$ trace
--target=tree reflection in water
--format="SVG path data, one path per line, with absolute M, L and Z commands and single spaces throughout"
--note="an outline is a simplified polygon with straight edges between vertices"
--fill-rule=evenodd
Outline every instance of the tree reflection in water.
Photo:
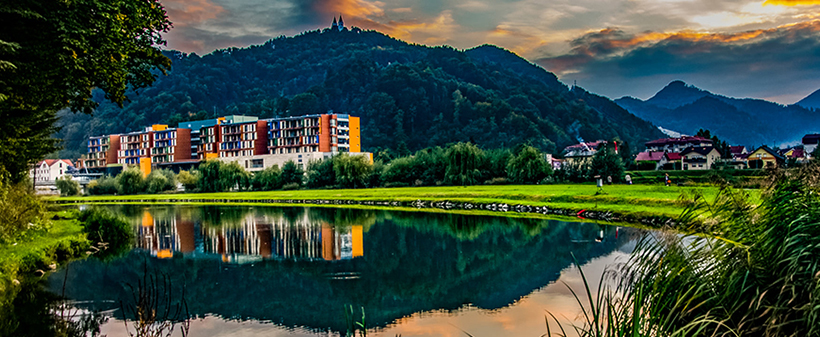
M 434 310 L 458 310 L 466 305 L 492 310 L 506 307 L 557 279 L 561 271 L 572 265 L 571 251 L 582 264 L 593 258 L 609 254 L 638 235 L 637 231 L 599 225 L 530 219 L 447 214 L 318 208 L 240 207 L 159 207 L 122 210 L 121 214 L 131 214 L 140 247 L 120 259 L 106 264 L 95 260 L 73 262 L 66 290 L 70 298 L 84 301 L 82 307 L 93 310 L 117 309 L 109 305 L 134 295 L 127 285 L 137 283 L 145 266 L 156 275 L 166 275 L 169 285 L 184 285 L 190 317 L 218 316 L 226 319 L 255 320 L 321 331 L 346 331 L 343 307 L 364 307 L 369 327 L 381 327 L 413 313 Z M 115 318 L 134 320 L 136 315 L 122 310 L 115 310 Z M 62 278 L 59 271 L 52 279 Z

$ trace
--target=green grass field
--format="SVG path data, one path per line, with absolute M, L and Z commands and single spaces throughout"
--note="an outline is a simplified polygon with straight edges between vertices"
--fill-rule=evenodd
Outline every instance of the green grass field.
M 698 192 L 708 198 L 713 198 L 718 192 L 719 188 L 711 186 L 699 187 L 651 185 L 612 185 L 604 187 L 604 194 L 596 195 L 597 189 L 596 185 L 576 184 L 565 185 L 506 185 L 455 187 L 422 187 L 328 190 L 313 190 L 246 192 L 200 193 L 112 196 L 99 196 L 58 198 L 62 201 L 74 201 L 91 203 L 100 202 L 172 202 L 176 200 L 191 202 L 219 199 L 225 202 L 266 199 L 281 200 L 343 200 L 366 201 L 443 201 L 485 203 L 500 203 L 534 205 L 545 205 L 556 208 L 575 209 L 584 209 L 616 212 L 621 214 L 679 216 L 684 207 L 678 200 L 683 195 L 693 195 Z M 760 193 L 756 190 L 749 190 L 752 199 L 756 201 Z

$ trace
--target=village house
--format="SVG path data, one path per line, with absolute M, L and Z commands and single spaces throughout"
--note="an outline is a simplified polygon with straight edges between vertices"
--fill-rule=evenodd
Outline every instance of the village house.
M 50 182 L 54 182 L 59 178 L 67 174 L 69 170 L 74 170 L 74 167 L 71 161 L 63 159 L 48 159 L 38 162 L 30 171 L 30 176 L 35 183 Z
M 698 146 L 696 147 L 690 147 L 685 149 L 680 153 L 683 163 L 683 170 L 706 170 L 711 169 L 714 164 L 720 160 L 721 154 L 717 149 L 711 146 Z
M 676 138 L 666 138 L 653 140 L 645 143 L 646 149 L 648 151 L 657 152 L 680 153 L 684 150 L 690 147 L 705 147 L 712 146 L 713 142 L 711 139 L 694 136 L 683 136 Z
M 753 151 L 747 156 L 748 167 L 754 169 L 768 168 L 781 167 L 785 162 L 785 158 L 774 150 L 764 145 Z
M 815 152 L 820 142 L 820 134 L 807 134 L 802 138 L 802 142 L 807 159 L 811 159 L 811 154 Z
M 607 144 L 607 141 L 600 140 L 593 142 L 584 142 L 566 147 L 564 150 L 565 163 L 569 164 L 578 164 L 587 163 L 597 152 L 601 148 Z

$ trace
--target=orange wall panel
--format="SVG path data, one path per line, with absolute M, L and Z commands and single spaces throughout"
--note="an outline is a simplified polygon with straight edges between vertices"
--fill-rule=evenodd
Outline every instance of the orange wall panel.
M 349 129 L 350 145 L 350 152 L 361 152 L 361 141 L 360 122 L 360 118 L 351 116 L 349 118 Z
M 323 114 L 320 120 L 319 143 L 319 152 L 330 152 L 331 148 L 330 141 L 330 123 L 331 115 Z

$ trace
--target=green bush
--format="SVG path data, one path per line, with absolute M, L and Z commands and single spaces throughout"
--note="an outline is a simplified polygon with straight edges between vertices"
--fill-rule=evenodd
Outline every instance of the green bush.
M 112 256 L 121 253 L 130 249 L 134 236 L 132 228 L 126 220 L 103 208 L 91 208 L 80 213 L 79 219 L 83 228 L 83 232 L 87 234 L 88 239 L 95 243 L 94 245 L 100 247 L 104 247 L 98 256 Z
M 61 196 L 74 196 L 80 194 L 80 187 L 79 183 L 75 181 L 68 174 L 66 176 L 59 178 L 55 181 L 56 185 L 60 192 Z
M 142 173 L 138 167 L 129 167 L 121 172 L 116 178 L 119 193 L 125 195 L 142 193 L 145 188 L 145 180 Z
M 145 192 L 149 194 L 153 194 L 160 193 L 166 191 L 172 191 L 176 190 L 176 177 L 172 171 L 168 170 L 153 170 L 146 178 L 144 184 L 145 188 Z
M 0 243 L 8 242 L 25 234 L 29 231 L 45 228 L 42 220 L 46 211 L 45 207 L 33 193 L 29 185 L 23 183 L 13 184 L 13 185 L 0 180 Z
M 536 148 L 529 146 L 524 146 L 517 155 L 509 159 L 507 167 L 507 176 L 513 181 L 517 183 L 538 183 L 552 173 L 551 166 L 545 160 L 542 154 Z
M 282 188 L 284 190 L 296 190 L 300 188 L 300 184 L 293 182 L 285 184 Z
M 296 165 L 296 163 L 291 160 L 286 162 L 283 166 L 280 178 L 283 185 L 286 186 L 291 184 L 295 184 L 297 188 L 301 187 L 304 177 L 304 171 Z
M 196 190 L 199 183 L 200 176 L 199 171 L 195 171 L 191 172 L 183 170 L 179 172 L 177 176 L 177 180 L 183 185 L 186 191 L 190 192 Z
M 257 191 L 266 191 L 275 190 L 280 188 L 280 179 L 281 171 L 277 165 L 274 165 L 263 170 L 255 173 L 252 179 L 253 189 Z
M 104 176 L 96 180 L 92 181 L 86 186 L 86 190 L 89 195 L 113 195 L 119 193 L 120 188 L 117 179 L 109 176 Z

